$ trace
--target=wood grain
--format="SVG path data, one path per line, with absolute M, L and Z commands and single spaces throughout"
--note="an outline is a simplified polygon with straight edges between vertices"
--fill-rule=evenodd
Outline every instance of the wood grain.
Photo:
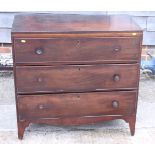
M 140 47 L 139 49 L 140 42 L 140 38 L 138 37 L 130 37 L 126 38 L 55 38 L 45 39 L 29 38 L 15 39 L 14 44 L 15 42 L 16 63 L 21 64 L 29 64 L 27 65 L 36 64 L 51 64 L 55 63 L 64 64 L 87 64 L 95 62 L 97 63 L 98 62 L 102 63 L 106 62 L 107 63 L 111 61 L 116 62 L 124 62 L 124 61 L 128 62 L 132 61 L 136 62 L 139 56 Z M 42 53 L 37 55 L 36 51 L 41 49 Z M 23 43 L 20 41 L 24 40 L 25 42 Z
M 24 93 L 53 93 L 72 92 L 76 92 L 97 91 L 109 90 L 126 89 L 136 89 L 138 84 L 137 82 L 138 74 L 138 65 L 136 64 L 125 64 L 127 65 L 121 64 L 114 65 L 110 64 L 106 64 L 104 65 L 80 65 L 58 66 L 57 67 L 51 66 L 31 66 L 17 67 L 16 70 L 16 79 L 17 91 L 19 94 Z M 120 79 L 116 80 L 114 78 L 118 75 Z
M 87 93 L 75 93 L 65 94 L 43 95 L 29 95 L 25 96 L 19 95 L 18 98 L 18 106 L 21 120 L 22 119 L 30 119 L 49 118 L 53 118 L 71 117 L 88 116 L 109 115 L 128 115 L 135 111 L 135 109 L 136 91 L 126 91 L 122 92 L 109 92 Z M 118 107 L 113 107 L 112 103 L 117 100 L 119 104 Z
M 117 32 L 120 31 L 122 32 L 127 31 L 131 32 L 132 31 L 141 31 L 141 30 L 138 25 L 136 25 L 130 16 L 126 15 L 79 15 L 60 14 L 56 15 L 48 14 L 21 14 L 23 15 L 19 15 L 15 16 L 15 20 L 14 20 L 12 32 L 15 33 L 21 33 L 25 32 L 30 33 L 37 33 L 35 32 L 44 33 L 55 33 L 60 32 L 58 33 L 83 32 L 109 32 L 113 31 Z
M 129 124 L 131 135 L 134 135 L 135 131 L 136 116 L 138 95 L 140 58 L 142 46 L 142 31 L 134 22 L 130 16 L 114 15 L 61 15 L 39 14 L 24 14 L 15 16 L 12 32 L 14 71 L 15 90 L 17 114 L 18 134 L 19 139 L 22 139 L 26 127 L 31 123 L 44 123 L 54 125 L 76 125 L 89 124 L 116 119 L 123 119 Z

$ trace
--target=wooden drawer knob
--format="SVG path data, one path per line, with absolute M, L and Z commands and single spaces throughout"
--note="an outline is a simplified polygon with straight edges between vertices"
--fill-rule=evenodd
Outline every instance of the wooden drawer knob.
M 37 82 L 41 83 L 43 80 L 41 77 L 38 77 L 37 80 Z
M 121 51 L 121 47 L 119 46 L 115 46 L 117 47 L 114 47 L 113 51 L 116 52 L 117 52 Z
M 116 81 L 120 81 L 120 75 L 119 74 L 115 74 L 113 77 L 113 80 Z
M 38 49 L 34 52 L 38 55 L 42 55 L 44 53 L 42 49 Z
M 118 108 L 119 106 L 119 102 L 115 100 L 113 101 L 112 102 L 112 107 L 114 108 Z
M 44 105 L 39 105 L 39 109 L 41 110 L 45 108 Z

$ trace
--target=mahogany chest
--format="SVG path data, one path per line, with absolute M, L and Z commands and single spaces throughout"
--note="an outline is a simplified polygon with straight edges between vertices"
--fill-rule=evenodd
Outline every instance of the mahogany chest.
M 18 132 L 18 138 L 22 139 L 26 127 L 31 123 L 43 123 L 55 125 L 76 125 L 89 124 L 116 119 L 123 119 L 129 124 L 131 135 L 135 134 L 135 128 L 137 105 L 139 79 L 142 36 L 142 31 L 132 20 L 131 16 L 121 15 L 74 15 L 60 14 L 56 15 L 50 14 L 22 14 L 16 16 L 14 20 L 12 32 L 13 53 L 14 65 L 14 74 L 16 101 Z

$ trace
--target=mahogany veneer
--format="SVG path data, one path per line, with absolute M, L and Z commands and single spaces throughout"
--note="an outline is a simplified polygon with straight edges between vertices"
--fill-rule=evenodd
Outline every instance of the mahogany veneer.
M 43 123 L 57 125 L 76 125 L 89 124 L 116 119 L 124 119 L 129 125 L 132 136 L 135 132 L 135 127 L 137 106 L 139 77 L 141 48 L 142 38 L 142 31 L 132 20 L 130 16 L 122 15 L 69 15 L 65 14 L 61 15 L 43 14 L 23 14 L 15 16 L 12 33 L 14 68 L 15 85 L 18 131 L 19 140 L 23 138 L 25 128 L 31 123 Z

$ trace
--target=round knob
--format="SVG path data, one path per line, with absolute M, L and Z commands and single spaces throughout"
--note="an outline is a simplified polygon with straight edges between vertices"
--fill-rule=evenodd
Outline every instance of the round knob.
M 41 110 L 45 108 L 44 107 L 43 105 L 39 105 L 39 109 Z
M 39 49 L 38 49 L 34 52 L 38 55 L 39 55 L 43 54 L 43 50 Z
M 114 82 L 115 81 L 119 81 L 120 79 L 120 75 L 119 74 L 115 74 L 113 77 Z
M 40 77 L 38 77 L 37 79 L 37 83 L 38 81 L 39 83 L 43 81 L 44 80 Z
M 80 98 L 80 95 L 77 95 L 77 98 Z
M 113 101 L 112 102 L 112 107 L 114 108 L 118 108 L 119 106 L 119 102 L 115 100 Z
M 114 47 L 113 51 L 115 52 L 119 52 L 121 49 L 121 47 L 119 46 L 115 46 L 117 47 Z

